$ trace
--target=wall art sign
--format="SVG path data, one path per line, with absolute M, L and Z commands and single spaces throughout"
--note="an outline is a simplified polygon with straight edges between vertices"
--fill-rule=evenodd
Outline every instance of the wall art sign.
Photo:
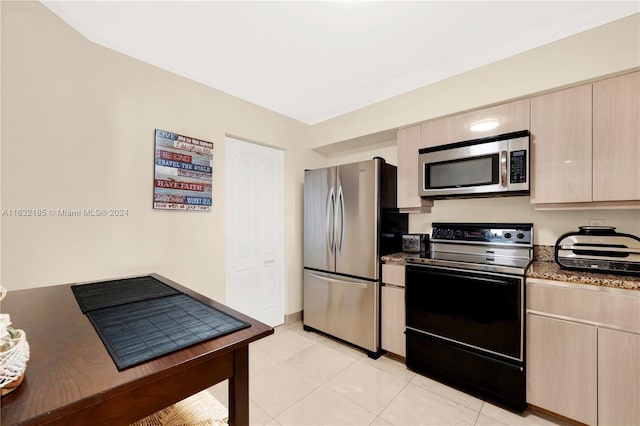
M 162 130 L 155 129 L 155 160 L 153 209 L 196 210 L 211 211 L 212 201 L 213 143 Z

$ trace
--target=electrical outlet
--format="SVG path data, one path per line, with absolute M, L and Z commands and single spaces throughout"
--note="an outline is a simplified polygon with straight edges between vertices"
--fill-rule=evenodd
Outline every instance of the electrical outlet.
M 592 226 L 603 226 L 604 224 L 604 219 L 589 219 L 589 225 Z

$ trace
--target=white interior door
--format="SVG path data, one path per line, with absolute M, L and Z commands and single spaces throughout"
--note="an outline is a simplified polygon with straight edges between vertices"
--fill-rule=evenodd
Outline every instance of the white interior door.
M 284 321 L 284 151 L 225 137 L 226 221 L 226 301 L 227 305 L 271 326 L 281 325 Z

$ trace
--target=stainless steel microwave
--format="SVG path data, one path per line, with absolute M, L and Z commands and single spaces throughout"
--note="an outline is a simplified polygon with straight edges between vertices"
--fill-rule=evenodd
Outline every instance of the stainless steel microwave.
M 467 141 L 419 149 L 419 195 L 426 198 L 454 198 L 517 195 L 527 195 L 530 190 L 530 179 L 529 130 L 516 132 Z

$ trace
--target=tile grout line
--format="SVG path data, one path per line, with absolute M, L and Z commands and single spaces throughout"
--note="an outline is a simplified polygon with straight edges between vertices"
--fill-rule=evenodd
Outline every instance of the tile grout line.
M 381 413 L 388 407 L 407 386 L 410 382 L 391 373 L 390 372 L 378 367 L 375 363 L 371 364 L 366 362 L 368 359 L 364 353 L 358 358 L 352 358 L 351 362 L 333 375 L 324 383 L 322 383 L 320 388 L 323 388 L 355 404 L 355 402 L 346 397 L 328 386 L 331 380 L 332 380 L 340 374 L 357 363 L 373 368 L 393 378 L 403 381 L 404 385 L 392 399 L 377 413 L 366 408 L 356 403 L 359 407 L 374 415 L 372 422 L 379 418 Z M 339 352 L 337 349 L 327 345 L 322 345 L 327 348 Z M 383 420 L 387 421 L 386 419 L 382 418 Z M 345 356 L 349 356 L 345 354 Z
M 359 361 L 357 359 L 349 357 L 348 355 L 344 354 L 347 358 L 351 359 L 351 362 L 341 369 L 334 374 L 325 381 L 325 383 L 321 383 L 321 385 L 325 385 L 327 383 L 336 376 L 345 370 L 354 363 Z M 290 366 L 306 376 L 307 377 L 313 380 L 317 380 L 306 373 L 295 366 L 288 363 L 288 362 L 293 356 L 282 362 L 286 362 Z M 315 342 L 314 345 L 304 349 L 303 351 L 312 348 L 317 345 L 321 345 L 323 347 L 334 351 L 339 353 L 341 352 L 329 346 L 325 345 L 320 342 Z
M 381 415 L 398 396 L 412 383 L 413 377 L 408 380 L 382 368 L 377 363 L 369 363 L 364 354 L 356 358 L 351 358 L 348 354 L 344 354 L 353 360 L 350 363 L 331 376 L 323 383 L 285 409 L 279 415 L 283 413 L 294 405 L 298 403 L 307 396 L 316 391 L 323 388 L 344 398 L 344 396 L 329 387 L 330 381 L 350 367 L 359 362 L 363 365 L 371 367 L 391 377 L 395 378 L 404 382 L 403 386 L 393 398 L 381 409 L 379 414 L 375 412 L 370 411 L 364 407 L 360 407 L 375 415 L 374 421 L 379 418 L 387 422 Z M 310 376 L 303 371 L 288 363 L 289 360 L 303 351 L 320 344 L 326 348 L 341 352 L 336 348 L 331 345 L 326 344 L 321 340 L 314 340 L 314 344 L 308 347 L 286 359 L 280 361 L 295 369 L 307 377 L 315 381 L 317 380 Z M 447 396 L 441 395 L 426 388 L 426 390 L 458 406 L 472 410 L 473 409 Z M 474 424 L 478 421 L 481 412 L 485 402 L 482 400 L 482 404 L 476 414 L 476 418 Z M 289 329 L 288 331 L 292 332 L 304 337 L 304 334 L 298 332 L 298 330 Z M 421 388 L 421 386 L 415 385 L 414 386 Z M 414 377 L 418 374 L 415 372 Z M 332 342 L 330 339 L 326 341 Z
M 474 410 L 473 408 L 464 403 L 460 402 L 447 393 L 443 394 L 413 382 L 415 377 L 422 375 L 415 373 L 408 380 L 401 367 L 402 363 L 391 358 L 389 362 L 371 362 L 363 352 L 353 350 L 343 351 L 339 349 L 344 347 L 350 350 L 350 346 L 343 346 L 339 342 L 312 332 L 313 337 L 308 337 L 310 333 L 295 327 L 280 329 L 278 334 L 291 333 L 299 337 L 303 337 L 310 341 L 310 345 L 284 359 L 278 357 L 278 362 L 255 375 L 258 376 L 282 364 L 286 365 L 294 369 L 308 379 L 312 380 L 318 384 L 283 410 L 276 416 L 272 416 L 252 399 L 253 403 L 267 414 L 271 422 L 279 423 L 277 418 L 315 392 L 322 391 L 327 391 L 349 402 L 354 403 L 367 412 L 374 416 L 371 424 L 377 421 L 394 424 L 381 415 L 399 398 L 400 394 L 408 389 L 411 384 L 463 408 Z M 331 381 L 359 362 L 364 366 L 371 367 L 379 372 L 404 382 L 403 386 L 399 390 L 379 411 L 379 414 L 361 405 L 330 387 Z M 338 352 L 348 358 L 349 362 L 334 373 L 326 377 L 326 380 L 320 381 L 311 376 L 297 366 L 290 364 L 291 360 L 303 352 L 313 348 L 329 349 Z M 476 413 L 475 420 L 471 425 L 476 426 L 480 424 L 480 414 L 499 424 L 504 424 L 504 419 L 500 420 L 494 416 L 483 414 L 484 407 L 489 403 L 481 399 L 481 403 Z M 261 346 L 260 350 L 269 355 L 275 356 Z M 438 382 L 448 388 L 452 387 Z M 393 362 L 398 362 L 397 367 Z
M 485 401 L 482 401 L 482 405 L 481 405 L 479 410 L 478 411 L 476 418 L 474 422 L 474 426 L 476 426 L 478 422 L 480 415 L 482 411 L 483 406 L 484 408 Z
M 275 418 L 281 415 L 303 399 L 320 388 L 322 384 L 302 371 L 287 362 L 293 357 L 308 349 L 314 347 L 321 342 L 306 338 L 313 342 L 311 345 L 299 351 L 284 359 L 281 359 L 275 355 L 272 354 L 268 351 L 263 349 L 264 352 L 279 359 L 278 363 L 266 369 L 262 372 L 255 375 L 258 376 L 267 372 L 279 364 L 283 364 L 293 369 L 306 377 L 306 378 L 318 383 L 318 385 L 297 399 L 291 404 L 279 412 L 276 416 L 272 416 L 264 407 L 260 406 L 257 402 L 253 401 L 256 405 L 260 407 L 263 411 L 269 415 L 274 422 L 281 423 Z M 304 336 L 290 329 L 284 329 L 283 327 L 282 331 L 288 331 L 304 338 Z
M 272 417 L 275 422 L 276 420 L 277 422 L 276 417 L 281 415 L 288 410 L 298 403 L 303 399 L 320 388 L 323 384 L 319 384 L 319 386 L 304 394 L 298 399 L 297 399 L 291 404 L 279 412 L 276 416 Z M 253 402 L 257 405 L 266 413 L 270 416 L 272 415 L 266 410 L 254 401 Z
M 385 406 L 380 412 L 379 414 L 376 414 L 376 418 L 382 418 L 385 422 L 392 423 L 385 418 L 380 416 L 398 397 L 408 386 L 410 383 L 410 381 L 406 381 L 405 386 L 401 389 L 399 391 Z

